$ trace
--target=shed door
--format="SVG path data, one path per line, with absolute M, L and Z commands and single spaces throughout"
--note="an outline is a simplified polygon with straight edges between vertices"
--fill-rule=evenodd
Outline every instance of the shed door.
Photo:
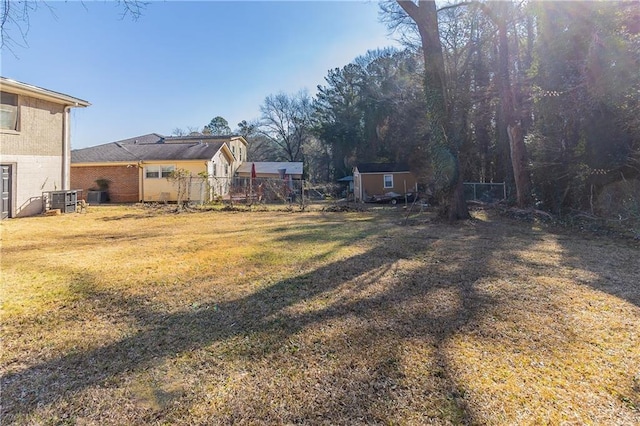
M 1 196 L 1 219 L 5 219 L 10 216 L 11 206 L 11 165 L 1 165 L 1 187 L 2 191 Z

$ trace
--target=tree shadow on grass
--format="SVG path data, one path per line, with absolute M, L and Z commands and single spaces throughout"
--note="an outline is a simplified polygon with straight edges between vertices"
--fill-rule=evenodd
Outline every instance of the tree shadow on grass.
M 578 236 L 557 234 L 556 238 L 563 251 L 563 264 L 580 271 L 589 271 L 594 277 L 581 279 L 581 283 L 598 290 L 620 298 L 640 307 L 640 246 L 635 242 L 613 239 L 608 237 L 586 236 Z
M 136 334 L 96 349 L 68 354 L 2 377 L 2 416 L 9 421 L 16 416 L 27 415 L 38 408 L 69 399 L 85 389 L 104 384 L 126 373 L 149 369 L 172 357 L 230 339 L 250 335 L 269 335 L 272 341 L 255 354 L 250 351 L 237 356 L 264 357 L 289 344 L 292 337 L 317 324 L 353 318 L 355 322 L 345 330 L 353 341 L 352 349 L 365 356 L 375 345 L 384 345 L 385 339 L 425 339 L 432 344 L 432 388 L 425 390 L 443 396 L 443 403 L 452 405 L 449 412 L 426 415 L 431 418 L 445 417 L 445 421 L 474 423 L 474 415 L 464 402 L 462 387 L 453 376 L 445 348 L 446 341 L 461 328 L 477 320 L 494 302 L 477 292 L 473 283 L 492 272 L 488 262 L 474 263 L 471 269 L 463 263 L 474 253 L 482 253 L 482 258 L 489 259 L 492 252 L 501 248 L 499 242 L 489 245 L 475 237 L 475 231 L 463 232 L 452 228 L 449 234 L 441 233 L 442 239 L 421 238 L 419 232 L 410 235 L 405 232 L 385 238 L 364 253 L 341 260 L 259 290 L 245 297 L 188 311 L 166 313 L 150 308 L 144 300 L 124 299 L 111 295 L 115 309 L 128 311 L 141 328 Z M 388 421 L 388 401 L 394 400 L 401 373 L 399 347 L 386 349 L 370 366 L 350 375 L 342 369 L 325 374 L 334 395 L 318 398 L 285 420 L 295 422 L 311 421 L 320 412 L 325 414 L 324 420 L 339 423 L 375 423 Z M 313 310 L 295 310 L 300 305 L 323 296 L 331 297 L 329 305 Z M 452 306 L 438 306 L 429 301 L 432 295 L 442 291 L 450 293 Z M 452 244 L 452 239 L 459 239 L 453 252 L 433 256 L 436 244 Z M 89 287 L 87 297 L 98 298 L 104 296 Z M 398 267 L 402 262 L 416 262 L 418 266 Z M 384 288 L 375 287 L 384 279 L 391 280 Z M 338 357 L 345 357 L 344 349 L 338 349 Z M 334 343 L 330 340 L 323 343 L 330 346 Z

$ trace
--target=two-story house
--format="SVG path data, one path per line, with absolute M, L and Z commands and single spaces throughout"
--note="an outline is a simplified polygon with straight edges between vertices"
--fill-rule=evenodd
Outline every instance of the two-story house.
M 2 177 L 1 218 L 5 218 L 35 215 L 43 211 L 42 192 L 70 189 L 70 145 L 70 109 L 76 107 L 86 107 L 91 104 L 85 100 L 6 78 L 0 76 L 0 164 Z

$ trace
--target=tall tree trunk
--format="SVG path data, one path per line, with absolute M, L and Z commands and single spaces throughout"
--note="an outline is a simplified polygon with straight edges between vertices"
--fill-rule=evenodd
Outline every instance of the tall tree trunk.
M 491 126 L 491 117 L 489 113 L 491 109 L 490 98 L 485 92 L 490 85 L 490 76 L 482 54 L 481 43 L 475 43 L 475 56 L 473 69 L 474 77 L 474 93 L 484 93 L 478 101 L 478 107 L 473 116 L 473 121 L 475 136 L 479 157 L 479 161 L 478 182 L 491 182 L 494 176 L 490 168 L 490 153 L 491 135 L 489 130 Z
M 527 165 L 527 153 L 524 141 L 524 133 L 520 123 L 516 116 L 515 97 L 511 83 L 509 65 L 509 55 L 507 25 L 507 8 L 511 5 L 506 2 L 497 6 L 501 9 L 492 16 L 498 28 L 499 49 L 498 50 L 500 103 L 508 137 L 511 161 L 516 189 L 518 207 L 525 207 L 531 204 L 531 183 Z
M 397 0 L 399 4 L 417 25 L 421 39 L 425 66 L 425 94 L 431 142 L 449 151 L 454 161 L 454 172 L 450 179 L 448 194 L 449 203 L 448 210 L 449 220 L 466 219 L 470 217 L 467 206 L 464 201 L 463 174 L 460 169 L 459 155 L 458 148 L 451 127 L 450 112 L 446 100 L 445 71 L 444 60 L 438 25 L 437 10 L 435 1 L 420 0 L 417 4 L 408 0 Z

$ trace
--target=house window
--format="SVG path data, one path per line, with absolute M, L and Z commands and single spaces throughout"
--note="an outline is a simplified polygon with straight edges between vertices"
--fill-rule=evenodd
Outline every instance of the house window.
M 389 188 L 393 188 L 393 175 L 384 175 L 384 187 L 385 189 Z
M 163 166 L 157 165 L 159 166 L 147 166 L 145 169 L 145 176 L 147 179 L 162 178 L 168 178 L 173 171 L 175 170 L 175 166 Z
M 215 176 L 217 175 L 217 164 L 214 163 L 213 166 L 212 171 L 212 175 Z
M 224 173 L 225 176 L 228 176 L 229 174 L 229 165 L 227 164 L 225 164 Z
M 168 178 L 175 169 L 175 167 L 173 166 L 161 166 L 161 177 L 164 178 Z
M 242 161 L 243 160 L 242 155 L 242 149 L 240 146 L 239 151 L 239 161 Z
M 145 170 L 145 176 L 147 179 L 154 178 L 159 178 L 160 176 L 160 170 L 159 166 L 147 166 Z
M 15 94 L 4 92 L 0 92 L 1 99 L 0 104 L 0 128 L 4 130 L 18 130 L 18 96 Z

